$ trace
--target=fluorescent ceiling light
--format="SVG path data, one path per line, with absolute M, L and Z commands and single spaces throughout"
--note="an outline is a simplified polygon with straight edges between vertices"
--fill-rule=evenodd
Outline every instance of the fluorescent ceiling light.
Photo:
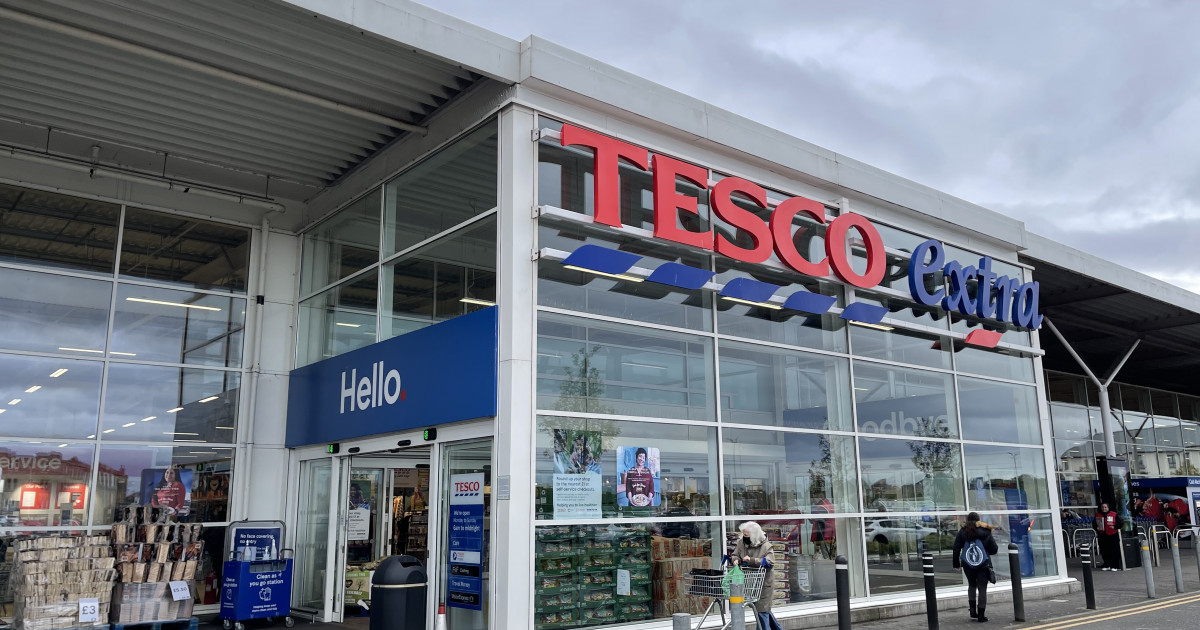
M 88 436 L 87 439 L 94 439 L 96 436 L 93 434 Z
M 463 298 L 459 302 L 484 306 L 494 306 L 497 304 L 493 301 L 491 301 L 468 297 Z
M 220 450 L 235 450 L 234 447 L 212 447 L 213 451 Z
M 103 350 L 85 349 L 66 347 L 59 347 L 58 350 L 65 351 L 92 353 L 103 354 Z
M 125 356 L 138 356 L 134 353 L 120 352 L 113 351 L 109 353 L 112 355 Z
M 56 378 L 67 372 L 69 370 L 66 368 L 60 368 L 48 376 L 52 378 Z
M 198 433 L 180 432 L 163 432 L 163 434 L 168 435 L 183 435 L 198 436 L 199 434 Z
M 724 296 L 720 296 L 722 299 L 738 303 L 761 307 L 776 310 L 781 310 L 783 306 L 768 302 L 757 302 L 734 297 Z
M 10 400 L 7 404 L 11 406 L 20 403 L 22 399 L 18 398 L 17 398 Z
M 127 428 L 135 425 L 137 423 L 131 422 L 122 425 L 122 428 Z
M 178 407 L 176 408 L 170 409 L 165 412 L 169 413 L 175 413 L 184 409 L 183 407 Z
M 890 331 L 894 330 L 894 327 L 886 325 L 880 324 L 869 323 L 852 320 L 846 320 L 851 324 L 859 326 L 881 330 L 886 331 Z
M 234 430 L 234 427 L 231 427 L 217 426 L 216 429 L 227 430 Z
M 64 443 L 58 445 L 58 448 L 63 448 L 68 446 L 68 444 Z
M 202 403 L 204 403 L 211 402 L 211 401 L 219 399 L 219 396 L 214 395 L 200 400 L 197 402 Z
M 141 419 L 141 422 L 146 422 L 157 418 L 157 416 L 151 416 Z
M 176 442 L 189 442 L 202 443 L 206 442 L 204 440 L 188 439 L 177 438 L 173 440 Z
M 664 366 L 646 364 L 630 362 L 622 362 L 623 364 L 631 366 L 647 368 L 654 369 L 666 370 L 668 368 Z
M 348 327 L 353 328 L 358 328 L 362 325 L 358 324 L 354 324 L 341 322 L 339 322 L 334 323 L 338 326 Z
M 539 356 L 551 358 L 562 358 L 562 355 L 558 354 L 552 354 L 548 353 L 538 352 L 537 355 Z
M 26 393 L 33 393 L 41 389 L 41 386 L 35 385 L 23 391 Z
M 127 297 L 126 301 L 178 307 L 200 309 L 198 310 L 217 311 L 221 311 L 221 308 L 208 306 L 199 305 L 149 299 L 143 298 Z
M 643 282 L 645 279 L 641 277 L 625 274 L 613 274 L 575 266 L 573 265 L 564 265 L 564 268 L 606 277 L 634 282 Z
M 0 409 L 0 414 L 6 413 L 7 409 Z
M 115 429 L 107 429 L 109 430 L 104 430 L 103 433 L 106 434 L 111 433 L 115 431 Z

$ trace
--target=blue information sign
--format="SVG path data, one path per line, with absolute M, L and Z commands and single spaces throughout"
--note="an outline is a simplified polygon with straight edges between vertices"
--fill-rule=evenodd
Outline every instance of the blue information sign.
M 449 574 L 447 578 L 447 606 L 477 610 L 482 610 L 484 535 L 485 530 L 484 503 L 484 473 L 451 475 L 451 487 L 449 541 Z

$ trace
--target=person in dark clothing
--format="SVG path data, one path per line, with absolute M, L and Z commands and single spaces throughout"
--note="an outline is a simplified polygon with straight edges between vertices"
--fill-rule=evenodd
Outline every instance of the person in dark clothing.
M 961 528 L 956 537 L 953 550 L 953 558 L 954 568 L 963 570 L 968 582 L 968 597 L 971 617 L 980 622 L 988 621 L 985 611 L 986 607 L 986 593 L 991 573 L 991 557 L 1000 551 L 990 528 L 986 523 L 981 522 L 977 512 L 968 513 L 966 524 Z M 980 555 L 980 546 L 986 554 Z
M 1098 544 L 1104 565 L 1101 570 L 1108 571 L 1121 571 L 1121 553 L 1119 532 L 1121 523 L 1117 513 L 1109 509 L 1108 503 L 1102 503 L 1095 517 L 1094 527 L 1097 531 Z

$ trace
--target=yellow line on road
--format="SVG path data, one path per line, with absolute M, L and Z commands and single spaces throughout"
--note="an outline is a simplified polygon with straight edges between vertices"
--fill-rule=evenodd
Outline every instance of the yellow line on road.
M 1191 603 L 1200 602 L 1200 595 L 1191 595 L 1167 600 L 1161 600 L 1118 610 L 1103 612 L 1098 612 L 1086 617 L 1078 618 L 1042 625 L 1032 626 L 1038 630 L 1062 630 L 1101 621 L 1105 621 Z

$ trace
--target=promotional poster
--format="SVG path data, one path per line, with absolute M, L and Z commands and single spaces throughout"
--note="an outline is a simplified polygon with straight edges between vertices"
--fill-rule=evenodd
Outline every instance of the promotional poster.
M 142 502 L 152 506 L 166 508 L 169 514 L 178 517 L 187 516 L 190 512 L 193 473 L 191 469 L 176 467 L 145 469 L 141 473 Z
M 617 466 L 619 477 L 617 501 L 620 507 L 655 507 L 661 505 L 660 486 L 660 450 L 654 447 L 617 447 Z
M 601 518 L 602 489 L 601 432 L 557 428 L 552 430 L 555 473 L 553 478 L 554 518 Z

